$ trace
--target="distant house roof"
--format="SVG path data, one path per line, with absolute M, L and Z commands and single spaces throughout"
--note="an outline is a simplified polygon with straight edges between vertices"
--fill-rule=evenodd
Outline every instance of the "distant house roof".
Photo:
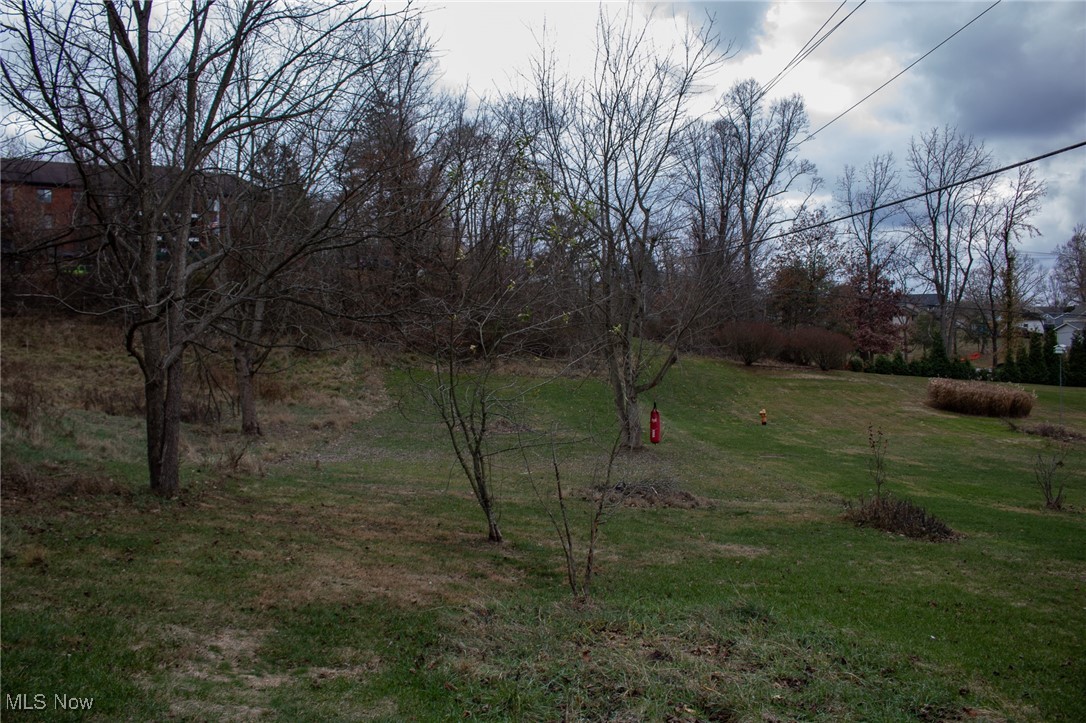
M 902 301 L 905 306 L 920 309 L 933 309 L 939 307 L 939 298 L 937 294 L 931 293 L 925 294 L 907 294 L 903 296 Z

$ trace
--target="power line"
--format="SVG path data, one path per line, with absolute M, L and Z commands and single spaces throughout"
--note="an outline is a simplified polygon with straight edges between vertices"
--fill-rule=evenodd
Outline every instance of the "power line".
M 782 233 L 766 237 L 762 240 L 767 241 L 810 230 L 878 211 L 897 206 L 940 192 L 1027 165 L 1086 146 L 1086 140 L 1015 163 L 982 173 L 960 181 L 956 181 L 936 188 L 923 191 L 901 199 L 885 203 L 846 215 Z
M 835 32 L 856 12 L 868 1 L 863 0 L 835 25 L 815 41 L 815 37 L 828 25 L 846 3 L 848 0 L 843 0 L 839 6 L 807 42 L 776 76 L 764 86 L 761 96 L 765 96 L 770 90 L 801 63 Z
M 824 21 L 822 25 L 801 48 L 775 76 L 764 87 L 766 92 L 776 84 L 786 74 L 796 65 L 809 55 L 811 46 L 816 38 L 844 6 L 848 0 L 842 0 L 841 4 L 836 8 L 829 18 Z
M 799 143 L 801 144 L 809 140 L 863 103 L 940 48 L 999 4 L 1003 0 L 997 0 L 971 20 L 913 62 L 849 108 L 810 134 Z

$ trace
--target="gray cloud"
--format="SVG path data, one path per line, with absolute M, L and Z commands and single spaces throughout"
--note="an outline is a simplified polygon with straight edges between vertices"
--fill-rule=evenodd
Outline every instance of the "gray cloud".
M 756 52 L 763 32 L 766 15 L 771 7 L 769 3 L 743 0 L 731 0 L 724 2 L 691 2 L 653 3 L 654 11 L 672 16 L 683 15 L 696 22 L 709 18 L 713 20 L 715 29 L 725 44 L 731 42 L 738 57 Z
M 1003 3 L 980 21 L 955 41 L 951 51 L 933 61 L 928 71 L 934 101 L 944 97 L 961 126 L 984 137 L 1040 137 L 1060 139 L 1076 136 L 1082 141 L 1086 127 L 1086 3 Z

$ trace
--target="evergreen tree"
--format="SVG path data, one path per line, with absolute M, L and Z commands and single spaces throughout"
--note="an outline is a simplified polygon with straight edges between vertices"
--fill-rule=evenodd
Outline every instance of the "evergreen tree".
M 1006 348 L 1006 359 L 1004 364 L 999 370 L 998 377 L 1000 381 L 1009 382 L 1018 382 L 1022 379 L 1017 359 L 1018 355 L 1011 346 Z
M 933 377 L 953 377 L 950 360 L 948 356 L 943 338 L 941 333 L 932 333 L 930 341 L 931 346 L 929 352 L 924 356 L 927 363 L 929 375 Z
M 1060 359 L 1055 350 L 1057 343 L 1057 336 L 1054 328 L 1050 328 L 1045 331 L 1043 339 L 1043 356 L 1047 377 L 1044 383 L 1052 385 L 1059 385 L 1059 375 L 1060 371 L 1059 367 Z
M 1074 335 L 1072 342 L 1068 351 L 1064 356 L 1063 381 L 1065 385 L 1074 386 L 1086 386 L 1086 335 L 1080 332 Z
M 1028 349 L 1023 352 L 1026 356 L 1024 364 L 1020 358 L 1019 364 L 1021 373 L 1021 381 L 1033 384 L 1047 384 L 1048 375 L 1045 357 L 1044 338 L 1042 334 L 1032 332 L 1029 339 Z

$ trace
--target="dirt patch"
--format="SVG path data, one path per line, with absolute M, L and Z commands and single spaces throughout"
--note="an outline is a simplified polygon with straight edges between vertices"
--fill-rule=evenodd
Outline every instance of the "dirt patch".
M 707 548 L 723 557 L 753 559 L 768 554 L 769 550 L 762 547 L 751 546 L 732 543 L 706 545 Z
M 711 508 L 715 505 L 709 500 L 695 495 L 683 489 L 677 480 L 667 477 L 647 478 L 629 481 L 622 481 L 610 486 L 599 486 L 583 490 L 580 498 L 599 503 L 602 495 L 606 505 L 620 506 L 635 508 L 673 508 L 688 509 Z
M 284 673 L 253 673 L 259 649 L 269 630 L 221 629 L 206 637 L 200 638 L 191 630 L 175 626 L 167 632 L 181 643 L 179 664 L 172 670 L 170 685 L 177 699 L 171 705 L 171 711 L 174 716 L 224 720 L 256 720 L 268 715 L 266 710 L 256 705 L 262 692 L 290 684 L 293 677 Z M 209 700 L 202 694 L 199 700 L 188 698 L 196 681 L 222 684 L 229 700 Z

